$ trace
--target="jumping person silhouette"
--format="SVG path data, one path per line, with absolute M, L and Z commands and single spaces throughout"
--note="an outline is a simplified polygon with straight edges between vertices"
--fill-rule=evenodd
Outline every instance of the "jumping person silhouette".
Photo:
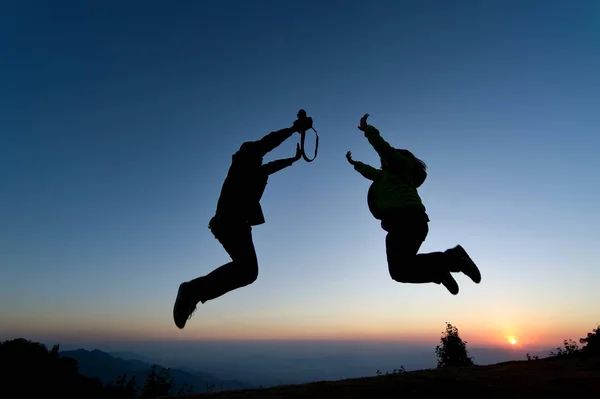
M 312 118 L 299 117 L 291 127 L 272 132 L 257 141 L 244 142 L 232 157 L 232 162 L 222 187 L 215 214 L 211 219 L 208 227 L 230 256 L 232 261 L 221 266 L 205 276 L 180 284 L 173 310 L 174 321 L 177 327 L 182 329 L 195 310 L 198 303 L 203 303 L 221 296 L 230 291 L 252 284 L 258 277 L 258 262 L 252 237 L 252 227 L 265 223 L 260 201 L 266 187 L 269 176 L 291 165 L 301 158 L 302 153 L 299 144 L 294 157 L 278 160 L 263 164 L 263 157 L 293 135 L 312 128 Z
M 368 191 L 367 199 L 369 210 L 376 219 L 381 220 L 381 228 L 386 231 L 386 252 L 389 272 L 392 279 L 402 283 L 434 283 L 444 285 L 452 295 L 456 295 L 459 291 L 458 285 L 450 272 L 462 272 L 476 283 L 481 281 L 480 271 L 462 246 L 458 245 L 443 252 L 417 254 L 429 231 L 428 223 L 430 220 L 417 190 L 427 178 L 426 164 L 407 150 L 394 148 L 381 137 L 377 128 L 367 124 L 368 113 L 360 119 L 359 128 L 379 155 L 381 163 L 381 170 L 352 159 L 351 151 L 346 152 L 347 161 L 364 177 L 373 181 Z

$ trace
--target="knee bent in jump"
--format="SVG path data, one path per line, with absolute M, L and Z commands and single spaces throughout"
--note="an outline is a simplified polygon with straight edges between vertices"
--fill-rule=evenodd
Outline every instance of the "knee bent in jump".
M 390 268 L 389 271 L 390 277 L 395 281 L 401 283 L 408 283 L 412 280 L 410 276 L 411 276 L 411 273 L 407 271 L 402 268 L 393 268 L 395 269 Z
M 244 260 L 233 262 L 236 268 L 236 272 L 238 276 L 240 283 L 245 285 L 249 285 L 253 283 L 257 280 L 259 272 L 258 266 L 258 262 L 254 259 L 244 259 Z
M 415 270 L 409 263 L 405 265 L 397 265 L 393 267 L 389 267 L 389 273 L 391 278 L 395 281 L 401 283 L 409 283 L 422 282 L 423 279 L 423 275 L 422 271 Z

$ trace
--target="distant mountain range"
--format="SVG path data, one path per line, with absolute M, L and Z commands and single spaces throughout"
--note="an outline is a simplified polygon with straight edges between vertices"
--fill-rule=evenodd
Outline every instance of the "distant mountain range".
M 158 368 L 157 372 L 166 367 L 156 363 L 149 358 L 129 352 L 119 352 L 110 354 L 96 349 L 90 351 L 82 349 L 70 351 L 61 351 L 59 355 L 77 360 L 80 374 L 100 379 L 104 383 L 114 382 L 116 378 L 125 374 L 129 378 L 134 376 L 139 386 L 143 384 L 153 364 L 157 364 Z M 175 392 L 184 384 L 191 385 L 194 392 L 207 392 L 207 384 L 214 387 L 214 391 L 257 388 L 250 384 L 234 380 L 222 380 L 211 374 L 188 369 L 170 368 L 170 372 L 175 384 Z

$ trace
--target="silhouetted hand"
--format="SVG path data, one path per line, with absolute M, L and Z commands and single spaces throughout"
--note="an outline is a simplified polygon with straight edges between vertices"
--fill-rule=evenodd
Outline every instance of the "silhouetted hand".
M 301 144 L 297 144 L 296 153 L 294 157 L 293 156 L 294 161 L 296 161 L 300 159 L 302 155 L 302 153 L 300 145 Z
M 349 150 L 346 154 L 346 158 L 350 164 L 354 166 L 356 162 L 352 159 L 352 155 L 350 151 Z
M 367 119 L 369 116 L 369 114 L 367 112 L 361 119 L 359 124 L 358 129 L 362 131 L 365 131 L 367 127 Z
M 308 117 L 304 116 L 305 117 L 297 119 L 293 124 L 293 129 L 294 127 L 295 131 L 299 133 L 304 132 L 312 128 L 313 124 L 313 122 L 312 117 Z

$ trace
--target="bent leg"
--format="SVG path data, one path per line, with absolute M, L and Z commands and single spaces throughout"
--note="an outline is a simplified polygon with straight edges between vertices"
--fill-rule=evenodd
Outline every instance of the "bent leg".
M 252 238 L 251 227 L 247 225 L 233 227 L 224 234 L 217 237 L 219 241 L 230 256 L 232 261 L 221 266 L 204 276 L 191 281 L 197 301 L 203 303 L 221 296 L 230 291 L 252 284 L 258 278 L 258 262 Z
M 451 294 L 457 295 L 459 291 L 459 287 L 456 281 L 452 276 L 449 269 L 449 265 L 451 260 L 446 252 L 436 252 L 421 254 L 416 254 L 420 247 L 422 241 L 418 239 L 407 237 L 401 233 L 389 232 L 386 238 L 386 248 L 389 272 L 392 279 L 398 282 L 415 284 L 428 283 L 442 284 Z
M 424 254 L 417 254 L 422 242 L 420 237 L 411 237 L 401 232 L 390 231 L 386 237 L 386 252 L 389 272 L 392 279 L 398 282 L 418 284 L 423 283 L 441 283 L 445 274 L 448 270 L 446 266 L 446 257 L 443 252 L 436 252 Z
M 196 309 L 196 305 L 200 302 L 204 303 L 209 300 L 214 299 L 230 291 L 253 283 L 258 275 L 258 262 L 252 239 L 251 226 L 246 222 L 237 221 L 224 223 L 215 216 L 208 225 L 215 237 L 219 240 L 231 257 L 232 261 L 218 268 L 207 275 L 181 284 L 178 291 L 173 310 L 173 316 L 176 326 L 182 330 L 185 326 L 187 321 Z
M 457 283 L 449 272 L 453 262 L 452 257 L 446 252 L 437 252 L 417 254 L 429 231 L 428 223 L 429 219 L 425 213 L 416 212 L 398 216 L 382 221 L 382 226 L 388 233 L 386 237 L 386 249 L 389 272 L 392 279 L 398 282 L 415 284 L 430 283 L 443 284 L 449 292 L 455 295 L 460 291 Z
M 481 274 L 479 269 L 475 263 L 466 251 L 461 245 L 457 245 L 457 246 L 446 251 L 447 254 L 454 259 L 453 263 L 450 270 L 452 272 L 461 272 L 468 276 L 473 282 L 477 283 L 481 283 Z

